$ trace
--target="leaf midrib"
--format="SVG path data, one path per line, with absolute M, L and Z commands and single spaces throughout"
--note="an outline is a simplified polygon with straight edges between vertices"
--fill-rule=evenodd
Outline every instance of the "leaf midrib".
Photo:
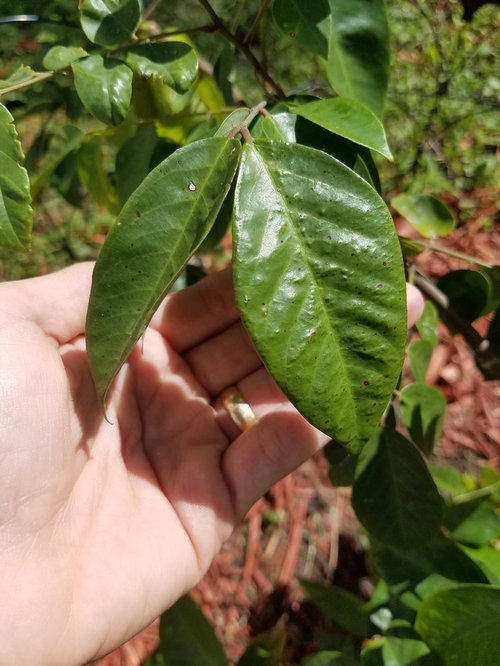
M 323 313 L 323 317 L 326 321 L 329 329 L 338 349 L 341 349 L 337 335 L 330 321 L 325 302 L 321 295 L 321 291 L 315 278 L 314 273 L 305 253 L 304 252 L 302 240 L 299 235 L 293 223 L 292 219 L 285 201 L 264 159 L 256 146 L 255 149 L 259 156 L 265 171 L 274 188 L 277 195 L 282 203 L 282 207 L 285 212 L 288 223 L 292 230 L 304 262 L 307 267 L 312 282 L 315 286 L 315 296 L 320 302 Z M 340 351 L 339 356 L 343 374 L 346 379 L 351 406 L 351 412 L 354 417 L 356 435 L 359 435 L 358 421 L 356 417 L 355 403 L 350 376 L 345 365 L 343 357 Z

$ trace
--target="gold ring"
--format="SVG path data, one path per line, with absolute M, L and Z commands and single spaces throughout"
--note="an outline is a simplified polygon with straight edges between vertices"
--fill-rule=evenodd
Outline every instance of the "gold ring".
M 232 386 L 225 389 L 220 395 L 222 401 L 225 408 L 232 420 L 238 427 L 241 431 L 245 431 L 257 423 L 257 419 L 253 411 L 236 387 Z

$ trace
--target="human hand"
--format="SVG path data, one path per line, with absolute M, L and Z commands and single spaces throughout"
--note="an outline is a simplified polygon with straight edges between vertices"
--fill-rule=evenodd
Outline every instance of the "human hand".
M 110 390 L 107 406 L 108 423 L 104 418 L 88 368 L 83 333 L 93 265 L 79 264 L 49 276 L 0 285 L 0 581 L 0 665 L 77 666 L 105 654 L 139 631 L 199 581 L 219 548 L 254 501 L 272 485 L 320 448 L 328 440 L 298 414 L 269 377 L 243 328 L 233 298 L 230 271 L 216 273 L 186 290 L 170 295 L 153 318 L 140 349 L 137 345 Z M 216 397 L 229 385 L 236 385 L 257 416 L 257 423 L 241 434 Z M 417 318 L 423 304 L 416 290 L 408 295 L 410 324 Z

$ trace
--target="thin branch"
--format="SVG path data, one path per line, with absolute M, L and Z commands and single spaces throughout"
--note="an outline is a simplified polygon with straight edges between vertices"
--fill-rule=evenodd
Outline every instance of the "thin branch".
M 11 92 L 17 91 L 34 84 L 52 77 L 57 71 L 51 71 L 49 72 L 45 72 L 35 73 L 35 76 L 22 82 L 15 84 L 0 90 L 0 97 Z M 56 70 L 59 72 L 64 70 Z
M 286 94 L 276 81 L 270 75 L 248 47 L 239 40 L 233 33 L 229 31 L 211 6 L 208 0 L 199 0 L 211 19 L 218 32 L 238 49 L 250 63 L 256 72 L 280 98 L 285 98 Z
M 488 268 L 493 268 L 492 264 L 489 263 L 482 260 L 477 257 L 465 254 L 464 253 L 437 245 L 430 241 L 425 241 L 418 239 L 407 239 L 411 242 L 419 246 L 423 249 L 428 249 L 466 261 L 472 264 L 476 264 Z

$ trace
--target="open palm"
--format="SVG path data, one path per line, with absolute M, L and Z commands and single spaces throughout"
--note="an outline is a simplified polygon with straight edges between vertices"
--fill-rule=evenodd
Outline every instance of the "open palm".
M 105 420 L 88 369 L 83 335 L 92 264 L 80 264 L 43 278 L 0 285 L 0 368 L 0 665 L 77 666 L 106 653 L 139 631 L 200 580 L 221 545 L 253 502 L 277 480 L 287 474 L 326 442 L 326 437 L 307 423 L 288 402 L 265 371 L 242 326 L 233 298 L 230 271 L 217 273 L 186 290 L 170 296 L 156 314 L 143 339 L 120 372 L 110 392 Z M 225 387 L 236 384 L 260 420 L 242 434 L 229 419 L 217 397 Z M 417 297 L 412 305 L 414 319 L 421 304 Z

